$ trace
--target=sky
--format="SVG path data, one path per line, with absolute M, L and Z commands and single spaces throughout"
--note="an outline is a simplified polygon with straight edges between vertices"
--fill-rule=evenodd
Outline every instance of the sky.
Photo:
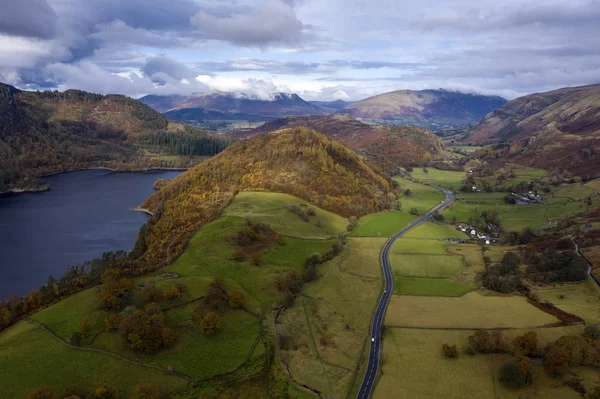
M 399 89 L 443 89 L 503 96 L 508 99 L 567 86 L 600 83 L 600 0 L 542 1 L 528 0 L 394 0 L 0 0 L 0 81 L 23 89 L 36 90 L 73 88 L 100 93 L 119 93 L 137 97 L 148 94 L 173 94 L 188 95 L 218 91 L 236 92 L 267 99 L 275 92 L 293 92 L 308 100 L 354 100 Z

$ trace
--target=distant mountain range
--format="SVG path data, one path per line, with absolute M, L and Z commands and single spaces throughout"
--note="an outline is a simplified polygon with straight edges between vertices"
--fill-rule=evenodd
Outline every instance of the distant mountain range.
M 426 129 L 408 126 L 395 127 L 371 125 L 366 124 L 348 115 L 334 114 L 326 115 L 290 116 L 278 118 L 252 130 L 236 131 L 229 133 L 235 137 L 247 138 L 284 128 L 304 127 L 313 129 L 345 144 L 379 167 L 385 172 L 391 175 L 398 173 L 399 169 L 406 166 L 421 165 L 426 162 L 447 159 L 450 155 L 439 138 L 432 132 Z
M 163 96 L 149 95 L 138 99 L 143 103 L 160 112 L 174 111 L 184 109 L 193 109 L 197 108 L 225 113 L 225 115 L 239 113 L 271 118 L 287 115 L 302 115 L 315 114 L 319 115 L 329 113 L 322 108 L 305 101 L 296 94 L 276 93 L 272 99 L 267 100 L 228 93 L 214 93 L 210 94 L 193 96 Z
M 495 144 L 484 150 L 480 156 L 492 159 L 501 158 L 519 163 L 548 169 L 553 168 L 563 168 L 581 176 L 600 176 L 600 84 L 580 87 L 565 88 L 553 91 L 528 95 L 511 101 L 486 116 L 463 140 L 468 143 L 479 144 Z
M 507 102 L 500 97 L 469 94 L 440 90 L 430 90 L 418 91 L 402 90 L 371 97 L 357 102 L 333 101 L 305 101 L 296 94 L 276 93 L 272 99 L 267 100 L 227 93 L 220 93 L 192 96 L 161 96 L 151 95 L 140 98 L 141 102 L 167 115 L 170 119 L 189 122 L 212 120 L 228 120 L 267 121 L 282 116 L 323 115 L 338 113 L 348 114 L 377 124 L 407 125 L 439 129 L 450 128 L 479 122 L 485 115 Z M 194 110 L 184 112 L 181 110 Z
M 361 118 L 388 124 L 420 126 L 435 129 L 455 127 L 466 124 L 478 123 L 484 116 L 498 107 L 504 105 L 507 101 L 500 97 L 471 94 L 442 90 L 425 90 L 419 91 L 401 90 L 370 97 L 348 105 L 339 112 L 346 113 Z

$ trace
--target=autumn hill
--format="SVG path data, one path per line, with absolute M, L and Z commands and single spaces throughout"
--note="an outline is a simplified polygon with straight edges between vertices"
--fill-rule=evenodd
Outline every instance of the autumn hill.
M 493 144 L 479 154 L 480 159 L 498 159 L 535 167 L 549 169 L 554 168 L 565 169 L 579 176 L 599 177 L 600 166 L 600 84 L 580 87 L 565 88 L 553 91 L 528 95 L 511 101 L 487 115 L 464 140 L 468 144 Z
M 228 205 L 238 191 L 269 191 L 290 194 L 345 217 L 356 217 L 391 208 L 392 202 L 396 199 L 392 181 L 346 146 L 322 134 L 303 128 L 295 128 L 266 133 L 242 142 L 235 143 L 213 158 L 183 173 L 145 201 L 143 207 L 152 210 L 155 214 L 138 238 L 137 250 L 139 257 L 135 263 L 133 273 L 141 273 L 164 266 L 175 260 L 183 250 L 189 237 L 202 225 L 215 219 L 223 208 Z
M 449 155 L 440 139 L 432 132 L 427 129 L 409 126 L 401 126 L 397 127 L 368 125 L 348 115 L 339 115 L 322 115 L 292 116 L 282 117 L 249 131 L 235 131 L 231 133 L 234 137 L 249 137 L 266 132 L 288 127 L 306 127 L 320 132 L 347 145 L 358 153 L 362 155 L 389 175 L 397 174 L 401 167 L 420 165 L 430 161 L 435 161 L 449 158 Z
M 190 160 L 184 157 L 203 155 L 213 155 L 224 149 L 231 141 L 194 128 L 170 122 L 162 115 L 141 103 L 128 97 L 119 95 L 99 95 L 76 90 L 62 92 L 26 92 L 0 83 L 0 175 L 0 190 L 35 188 L 42 184 L 35 176 L 73 169 L 102 166 L 120 169 L 132 169 L 154 167 L 188 166 Z M 161 158 L 160 155 L 180 155 L 177 160 Z

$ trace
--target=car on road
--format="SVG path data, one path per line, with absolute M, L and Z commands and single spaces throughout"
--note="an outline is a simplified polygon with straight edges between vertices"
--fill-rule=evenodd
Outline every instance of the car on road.
M 376 339 L 372 338 L 372 342 L 376 341 L 374 340 Z

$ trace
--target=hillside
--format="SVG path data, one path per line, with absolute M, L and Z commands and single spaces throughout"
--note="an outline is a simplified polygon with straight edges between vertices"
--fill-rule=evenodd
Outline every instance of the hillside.
M 375 96 L 350 104 L 339 112 L 348 114 L 361 118 L 399 125 L 408 125 L 438 129 L 456 127 L 460 125 L 479 122 L 485 115 L 496 108 L 505 104 L 506 100 L 500 97 L 461 93 L 442 90 L 425 90 L 421 91 L 401 90 Z
M 170 120 L 183 122 L 192 121 L 219 121 L 223 120 L 240 121 L 262 122 L 266 120 L 271 120 L 275 118 L 251 114 L 236 112 L 227 112 L 211 110 L 203 108 L 182 108 L 180 109 L 174 109 L 163 113 L 164 116 Z
M 183 156 L 214 155 L 226 147 L 230 140 L 191 127 L 169 122 L 165 117 L 137 101 L 121 95 L 100 95 L 74 90 L 62 92 L 25 92 L 0 83 L 0 191 L 15 189 L 29 189 L 43 186 L 36 176 L 73 169 L 101 166 L 125 169 L 156 167 L 188 166 L 191 160 L 182 159 L 176 163 L 161 159 L 159 155 L 179 155 Z
M 389 174 L 395 174 L 400 167 L 419 165 L 425 162 L 445 158 L 449 156 L 439 138 L 430 131 L 426 129 L 408 126 L 395 127 L 368 125 L 348 115 L 341 115 L 337 114 L 324 116 L 317 115 L 279 118 L 250 131 L 233 132 L 234 137 L 248 137 L 286 127 L 304 127 L 315 130 L 344 143 Z
M 600 156 L 596 149 L 600 147 L 600 84 L 582 87 L 566 88 L 544 93 L 533 94 L 513 100 L 490 114 L 474 128 L 472 133 L 463 141 L 469 143 L 484 144 L 506 143 L 482 150 L 480 157 L 496 158 L 501 157 L 520 164 L 544 168 L 562 168 L 582 176 L 598 176 L 600 168 Z
M 269 191 L 290 194 L 345 217 L 359 216 L 389 208 L 395 199 L 391 180 L 381 175 L 349 148 L 315 131 L 300 128 L 281 130 L 260 135 L 246 141 L 233 144 L 219 155 L 185 172 L 161 190 L 147 199 L 142 206 L 155 212 L 155 216 L 141 239 L 145 250 L 136 267 L 143 271 L 163 266 L 174 260 L 182 251 L 188 238 L 200 226 L 216 218 L 221 210 L 230 202 L 238 191 Z
M 241 113 L 270 118 L 288 115 L 327 114 L 327 112 L 320 107 L 305 101 L 296 94 L 276 93 L 271 99 L 267 100 L 252 97 L 238 94 L 220 92 L 209 94 L 190 96 L 163 96 L 151 95 L 140 98 L 139 101 L 160 112 L 164 112 L 183 109 L 194 108 L 202 108 L 206 110 L 217 111 L 231 113 Z

